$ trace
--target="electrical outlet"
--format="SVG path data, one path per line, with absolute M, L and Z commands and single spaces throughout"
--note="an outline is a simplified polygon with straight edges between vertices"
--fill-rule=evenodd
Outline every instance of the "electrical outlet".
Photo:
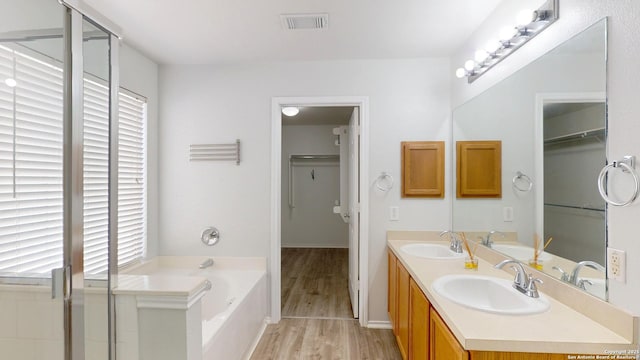
M 393 206 L 389 208 L 390 211 L 389 216 L 389 220 L 392 221 L 399 221 L 400 216 L 399 211 L 399 207 L 395 206 Z
M 624 251 L 607 247 L 607 275 L 609 279 L 613 279 L 619 282 L 625 283 L 626 279 L 626 255 Z

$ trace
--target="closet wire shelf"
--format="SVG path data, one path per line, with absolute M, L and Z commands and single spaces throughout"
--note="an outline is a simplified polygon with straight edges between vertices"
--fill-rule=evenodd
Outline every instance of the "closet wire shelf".
M 587 130 L 577 132 L 559 136 L 548 138 L 544 140 L 544 145 L 560 144 L 561 143 L 593 138 L 597 138 L 602 142 L 605 137 L 605 127 L 601 128 L 598 128 Z
M 238 166 L 240 162 L 240 140 L 238 139 L 235 143 L 223 144 L 191 144 L 189 147 L 189 161 L 235 161 Z
M 294 187 L 294 181 L 295 181 L 293 172 L 294 162 L 299 161 L 323 161 L 340 162 L 340 155 L 314 155 L 310 154 L 308 155 L 289 155 L 289 163 L 288 170 L 289 168 L 288 198 L 288 202 L 289 208 L 293 209 L 295 208 Z

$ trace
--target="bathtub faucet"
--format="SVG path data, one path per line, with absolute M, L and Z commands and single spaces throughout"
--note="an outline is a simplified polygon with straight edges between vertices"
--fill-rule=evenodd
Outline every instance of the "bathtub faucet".
M 204 269 L 210 267 L 214 265 L 214 261 L 211 257 L 200 264 L 199 267 L 200 269 Z

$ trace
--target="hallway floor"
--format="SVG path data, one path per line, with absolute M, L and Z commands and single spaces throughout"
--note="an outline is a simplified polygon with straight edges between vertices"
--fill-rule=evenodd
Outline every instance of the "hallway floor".
M 256 360 L 278 359 L 283 360 L 312 359 L 382 359 L 387 360 L 402 359 L 391 330 L 362 328 L 353 316 L 348 289 L 348 249 L 330 248 L 283 248 L 281 257 L 282 289 L 282 320 L 277 324 L 268 325 L 251 359 Z
M 282 317 L 342 318 L 353 319 L 353 314 L 349 297 L 348 286 L 348 249 L 344 248 L 283 248 L 281 254 L 282 294 Z

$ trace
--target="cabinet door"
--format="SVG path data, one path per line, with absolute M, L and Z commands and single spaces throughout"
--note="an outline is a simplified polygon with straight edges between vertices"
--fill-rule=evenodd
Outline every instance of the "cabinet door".
M 428 360 L 429 328 L 429 309 L 430 305 L 427 298 L 413 279 L 410 279 L 410 301 L 409 336 L 409 358 L 417 360 Z
M 402 171 L 402 197 L 427 197 L 444 198 L 444 141 L 420 141 L 418 142 L 402 142 L 402 157 L 401 161 Z
M 394 335 L 397 336 L 398 334 L 397 317 L 397 261 L 395 255 L 388 249 L 388 312 Z
M 457 141 L 456 146 L 457 155 L 456 158 L 456 189 L 458 198 L 501 198 L 502 179 L 501 158 L 501 141 Z
M 409 283 L 410 277 L 408 272 L 401 263 L 400 261 L 397 261 L 397 320 L 398 326 L 397 341 L 404 360 L 407 359 L 409 355 L 408 353 L 409 349 Z
M 430 360 L 468 360 L 469 358 L 468 353 L 457 341 L 444 322 L 433 308 L 430 311 L 430 345 L 429 343 Z

